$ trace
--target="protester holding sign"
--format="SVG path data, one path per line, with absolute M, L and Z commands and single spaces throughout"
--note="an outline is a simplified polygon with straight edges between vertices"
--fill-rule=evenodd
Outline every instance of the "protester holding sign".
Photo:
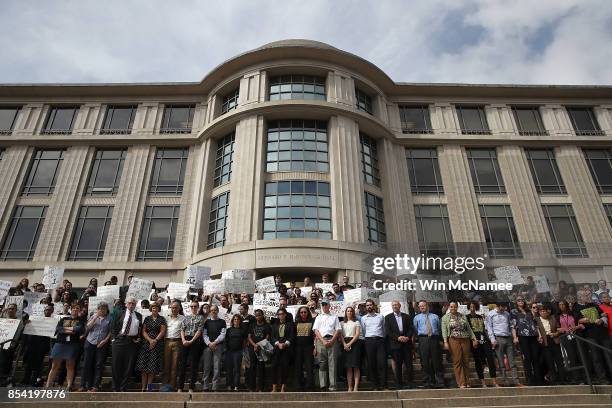
M 85 328 L 83 323 L 79 318 L 80 307 L 77 303 L 71 306 L 71 315 L 60 319 L 57 326 L 56 331 L 57 338 L 50 355 L 52 362 L 52 366 L 47 379 L 46 387 L 49 388 L 57 375 L 63 361 L 65 361 L 67 373 L 67 389 L 71 390 L 75 374 L 75 366 L 77 357 L 80 352 L 80 335 L 84 332 Z
M 10 380 L 10 376 L 13 365 L 13 361 L 16 347 L 23 329 L 22 321 L 18 319 L 17 312 L 17 305 L 14 303 L 9 303 L 4 312 L 4 318 L 0 320 L 0 384 L 4 386 Z
M 42 372 L 45 356 L 50 351 L 51 343 L 51 338 L 43 335 L 26 335 L 27 332 L 24 328 L 24 375 L 21 383 L 27 386 L 40 386 L 42 379 Z M 45 305 L 42 319 L 49 319 L 56 322 L 51 316 L 53 312 L 53 305 Z M 26 321 L 26 328 L 33 324 L 32 321 Z

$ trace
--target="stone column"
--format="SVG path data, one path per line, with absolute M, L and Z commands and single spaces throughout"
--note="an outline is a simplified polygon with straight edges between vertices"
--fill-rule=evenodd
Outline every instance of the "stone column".
M 203 103 L 195 104 L 195 109 L 192 124 L 192 134 L 197 134 L 205 127 L 206 121 L 207 105 Z
M 240 81 L 239 92 L 239 106 L 254 103 L 260 103 L 266 101 L 268 82 L 267 71 L 255 71 L 245 74 Z
M 430 107 L 431 111 L 431 115 L 432 129 L 435 134 L 448 135 L 456 135 L 459 131 L 460 128 L 453 105 L 446 103 L 436 103 Z
M 132 133 L 135 134 L 150 134 L 154 133 L 156 126 L 160 121 L 159 118 L 163 111 L 162 105 L 159 103 L 146 102 L 148 103 L 143 103 L 138 106 L 134 121 Z
M 0 164 L 0 173 L 2 176 L 2 181 L 0 184 L 0 237 L 4 237 L 7 225 L 10 221 L 16 202 L 21 192 L 21 187 L 28 168 L 28 165 L 31 154 L 31 149 L 24 145 L 18 145 L 7 148 L 4 152 Z
M 333 236 L 335 240 L 358 243 L 364 243 L 366 239 L 364 192 L 360 152 L 359 130 L 355 121 L 342 116 L 335 116 L 330 119 L 329 128 L 330 132 L 329 137 L 330 169 L 332 204 L 332 216 Z
M 92 135 L 96 130 L 101 128 L 103 117 L 102 105 L 90 103 L 82 105 L 77 116 L 74 127 L 73 132 L 74 135 Z
M 499 104 L 486 105 L 485 109 L 488 125 L 493 135 L 506 136 L 508 137 L 514 135 L 514 129 L 511 110 L 507 105 Z
M 593 108 L 594 114 L 601 129 L 603 131 L 609 136 L 612 136 L 612 105 L 603 105 L 601 106 L 597 106 Z
M 351 107 L 355 107 L 355 86 L 354 81 L 350 74 L 336 70 L 328 72 L 326 84 L 327 101 L 347 105 Z
M 31 104 L 28 104 L 22 107 L 16 121 L 13 134 L 16 136 L 25 136 L 34 134 L 41 127 L 44 120 L 44 114 L 46 111 L 43 104 L 39 103 L 35 103 Z
M 381 95 L 377 93 L 372 97 L 373 103 L 373 115 L 385 124 L 385 125 L 389 126 L 389 115 L 387 109 L 387 102 L 385 98 Z
M 199 151 L 201 146 L 191 146 L 189 149 L 189 154 L 185 170 L 183 190 L 180 201 L 179 218 L 176 229 L 176 235 L 174 251 L 174 260 L 189 258 L 193 256 L 192 249 L 192 237 L 190 233 L 190 227 L 193 221 L 193 207 L 197 207 L 197 200 L 193 200 L 193 191 L 197 184 L 197 178 L 195 177 L 200 159 Z
M 574 133 L 572 125 L 568 114 L 564 107 L 560 105 L 545 105 L 540 108 L 543 123 L 545 128 L 551 137 L 562 136 L 572 136 Z
M 595 258 L 609 256 L 612 252 L 612 230 L 600 198 L 581 150 L 578 146 L 566 146 L 556 147 L 555 152 L 560 172 L 565 185 L 572 200 L 572 206 L 584 241 L 586 245 L 589 256 Z

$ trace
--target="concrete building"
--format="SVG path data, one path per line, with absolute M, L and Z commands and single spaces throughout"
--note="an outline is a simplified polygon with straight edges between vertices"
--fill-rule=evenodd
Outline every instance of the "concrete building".
M 198 83 L 0 85 L 0 279 L 39 281 L 44 265 L 62 265 L 75 286 L 85 286 L 91 276 L 103 281 L 116 274 L 120 281 L 130 274 L 155 280 L 160 285 L 180 278 L 188 264 L 210 265 L 214 274 L 233 268 L 253 268 L 262 276 L 280 272 L 290 279 L 329 273 L 338 280 L 346 272 L 354 283 L 368 278 L 372 270 L 367 258 L 374 253 L 457 254 L 456 242 L 474 244 L 487 254 L 487 266 L 518 265 L 525 275 L 545 275 L 552 281 L 595 282 L 600 279 L 612 280 L 612 87 L 436 84 L 396 83 L 372 63 L 323 43 L 301 40 L 274 42 L 223 62 Z

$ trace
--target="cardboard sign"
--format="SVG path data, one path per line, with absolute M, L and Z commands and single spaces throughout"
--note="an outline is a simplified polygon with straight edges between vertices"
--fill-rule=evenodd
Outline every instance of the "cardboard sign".
M 519 268 L 516 266 L 506 266 L 500 267 L 494 269 L 495 276 L 497 281 L 501 283 L 511 283 L 514 285 L 519 285 L 524 284 L 524 280 L 521 275 Z
M 275 281 L 273 276 L 255 280 L 257 292 L 259 293 L 263 293 L 276 292 L 276 286 Z
M 379 307 L 380 312 L 379 313 L 384 316 L 389 315 L 387 314 L 393 313 L 392 306 L 392 301 L 383 301 L 385 302 L 380 302 Z M 400 301 L 400 311 L 404 313 L 409 313 L 408 303 L 405 301 Z
M 227 293 L 241 293 L 254 294 L 256 287 L 256 282 L 253 280 L 229 279 L 223 279 Z
M 97 288 L 96 296 L 100 297 L 118 299 L 120 298 L 120 286 L 118 285 L 109 285 L 105 286 L 101 286 Z
M 395 290 L 391 291 L 390 291 L 383 293 L 379 296 L 379 300 L 381 303 L 384 302 L 390 302 L 394 301 L 407 302 L 407 292 L 403 291 Z
M 31 313 L 31 307 L 36 304 L 39 304 L 42 299 L 46 298 L 49 294 L 42 292 L 33 292 L 29 291 L 31 292 L 24 292 L 24 302 L 28 304 L 25 306 L 24 311 L 25 312 L 29 314 Z
M 45 309 L 47 305 L 38 303 L 39 304 L 35 304 L 31 305 L 30 310 L 28 314 L 30 319 L 37 318 L 44 318 L 44 309 Z
M 231 269 L 233 270 L 222 271 L 222 279 L 227 279 L 248 280 L 255 280 L 255 271 L 251 269 Z
M 43 277 L 42 282 L 47 290 L 57 288 L 63 285 L 62 284 L 64 273 L 64 268 L 57 266 L 45 266 L 43 273 Z
M 56 338 L 55 332 L 58 321 L 58 318 L 54 317 L 41 317 L 39 318 L 31 318 L 29 323 L 25 325 L 23 333 L 27 335 L 47 337 L 52 338 Z
M 0 343 L 5 341 L 14 339 L 17 330 L 21 321 L 20 319 L 12 319 L 0 318 Z M 3 345 L 3 349 L 10 349 L 10 344 L 12 343 L 8 342 Z
M 333 294 L 333 283 L 316 283 L 315 286 L 317 288 L 323 289 L 322 290 L 324 297 L 328 292 L 332 292 Z
M 225 293 L 225 284 L 223 280 L 217 279 L 215 280 L 207 280 L 203 282 L 203 295 L 221 294 Z
M 550 287 L 546 276 L 533 276 L 534 281 L 537 292 L 538 293 L 545 293 L 550 292 Z
M 152 289 L 153 282 L 147 280 L 136 278 L 132 278 L 126 297 L 126 299 L 133 296 L 137 300 L 148 299 Z
M 231 313 L 232 315 L 236 314 L 240 314 L 240 304 L 232 304 Z M 248 305 L 248 314 L 253 315 L 255 309 L 253 305 Z
M 254 309 L 258 309 L 264 307 L 262 306 L 266 306 L 275 307 L 277 310 L 280 305 L 279 301 L 280 297 L 280 293 L 255 293 L 253 299 L 253 303 Z
M 183 283 L 190 285 L 190 286 L 198 289 L 203 287 L 203 281 L 210 279 L 211 272 L 211 268 L 207 266 L 199 265 L 189 265 L 185 270 Z
M 184 283 L 170 282 L 167 289 L 167 295 L 171 298 L 169 299 L 186 300 L 187 298 L 187 294 L 189 291 L 191 285 Z
M 304 297 L 308 300 L 312 291 L 312 287 L 310 286 L 306 286 L 304 287 L 300 287 L 300 296 Z
M 344 314 L 347 307 L 352 306 L 352 303 L 341 301 L 333 301 L 331 302 L 330 303 L 330 313 L 340 318 L 340 317 L 344 317 Z
M 16 304 L 17 308 L 17 317 L 19 317 L 20 318 L 23 314 L 23 308 L 24 296 L 7 296 L 5 300 L 5 307 L 9 305 L 10 304 Z
M 356 303 L 364 301 L 368 299 L 368 292 L 367 288 L 358 288 L 356 289 L 351 289 L 343 292 L 344 294 L 344 300 L 345 302 Z
M 4 302 L 5 299 L 8 295 L 9 291 L 12 286 L 12 282 L 10 281 L 4 281 L 0 280 L 0 303 Z

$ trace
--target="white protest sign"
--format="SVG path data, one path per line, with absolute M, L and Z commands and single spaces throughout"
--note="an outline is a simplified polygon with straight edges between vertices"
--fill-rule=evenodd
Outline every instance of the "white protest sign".
M 390 302 L 394 301 L 407 302 L 407 292 L 403 291 L 396 290 L 392 290 L 381 294 L 379 297 L 379 301 L 382 303 L 383 302 Z
M 0 279 L 0 303 L 4 302 L 5 299 L 8 294 L 10 289 L 12 285 L 12 281 L 1 281 Z
M 330 313 L 338 317 L 344 317 L 344 314 L 347 307 L 352 306 L 352 304 L 348 302 L 338 301 L 331 301 L 330 304 Z
M 120 286 L 118 285 L 108 285 L 104 286 L 101 286 L 97 288 L 97 293 L 95 294 L 99 297 L 118 299 L 120 298 Z
M 288 305 L 286 308 L 287 312 L 292 314 L 290 315 L 292 315 L 294 319 L 297 317 L 298 311 L 300 307 L 305 306 L 303 305 Z
M 61 302 L 54 302 L 53 304 L 54 308 L 53 311 L 52 316 L 59 316 L 62 314 L 63 310 L 63 303 Z
M 264 313 L 265 317 L 269 319 L 276 316 L 277 311 L 280 305 L 279 303 L 280 293 L 256 293 L 254 295 L 253 302 L 254 310 L 261 309 Z
M 367 300 L 368 296 L 368 293 L 367 288 L 356 288 L 358 289 L 353 289 L 342 292 L 344 293 L 344 301 L 347 302 L 352 303 L 359 302 Z
M 550 292 L 550 289 L 547 278 L 546 276 L 533 276 L 534 281 L 537 292 L 538 293 L 545 293 Z
M 44 316 L 44 310 L 47 305 L 38 303 L 39 304 L 32 304 L 29 313 L 29 317 L 30 319 L 37 318 L 43 318 Z
M 217 279 L 215 280 L 207 280 L 203 282 L 203 295 L 205 295 L 220 294 L 225 293 L 225 284 L 223 280 Z
M 254 280 L 229 279 L 223 279 L 225 286 L 226 291 L 229 293 L 242 293 L 244 292 L 248 294 L 254 294 L 255 290 L 256 284 Z
M 333 294 L 333 283 L 316 283 L 314 287 L 322 289 L 323 295 L 325 295 L 329 292 L 332 292 Z
M 501 283 L 510 283 L 514 285 L 519 285 L 524 284 L 524 280 L 521 275 L 519 268 L 516 266 L 506 266 L 500 267 L 494 269 L 495 276 L 497 281 Z
M 185 316 L 191 316 L 192 314 L 191 310 L 190 305 L 191 302 L 183 302 L 181 303 L 184 315 Z
M 195 288 L 202 288 L 203 281 L 210 279 L 211 272 L 211 268 L 207 266 L 199 265 L 189 265 L 185 270 L 183 283 L 187 284 Z
M 171 311 L 168 305 L 162 305 L 161 308 L 160 313 L 159 313 L 161 316 L 168 317 L 171 315 Z
M 151 315 L 151 311 L 148 309 L 140 309 L 136 311 L 141 314 L 144 322 L 144 318 Z
M 392 306 L 392 301 L 383 301 L 385 302 L 380 302 L 379 306 L 380 314 L 384 316 L 389 315 L 387 314 L 393 313 Z M 409 313 L 408 303 L 405 301 L 400 301 L 400 311 L 404 313 Z
M 0 344 L 8 340 L 12 340 L 15 336 L 16 332 L 21 321 L 20 319 L 12 319 L 0 318 Z M 3 345 L 3 349 L 10 349 L 10 342 L 8 342 Z
M 309 297 L 312 291 L 312 287 L 310 286 L 299 287 L 300 291 L 300 296 L 302 297 L 306 297 L 304 298 L 309 299 Z
M 10 304 L 16 304 L 17 308 L 17 317 L 21 317 L 23 312 L 23 308 L 24 296 L 7 296 L 5 300 L 5 306 L 7 306 Z
M 24 292 L 24 300 L 27 304 L 27 306 L 23 309 L 26 313 L 30 314 L 31 310 L 31 307 L 35 304 L 39 304 L 42 299 L 46 298 L 49 294 L 42 292 L 34 292 L 28 291 L 30 292 Z
M 138 300 L 147 299 L 150 295 L 153 283 L 152 281 L 142 279 L 138 278 L 132 278 L 126 297 L 126 299 L 129 297 L 133 297 Z
M 270 276 L 265 278 L 259 279 L 255 281 L 256 285 L 257 292 L 261 293 L 276 292 L 276 286 L 274 277 Z
M 464 315 L 465 315 L 469 314 L 469 310 L 468 305 L 460 304 L 458 306 L 458 312 Z
M 240 314 L 240 304 L 232 304 L 231 312 L 232 316 L 234 314 Z M 246 313 L 253 315 L 255 309 L 253 305 L 248 305 L 248 312 Z
M 48 265 L 44 267 L 43 276 L 42 282 L 47 290 L 56 288 L 62 286 L 62 282 L 64 274 L 64 268 L 57 266 L 48 266 Z
M 222 272 L 222 279 L 228 279 L 249 280 L 255 280 L 255 271 L 251 269 L 233 269 L 231 270 L 227 270 Z
M 99 296 L 91 296 L 90 298 L 89 296 L 88 309 L 88 318 L 94 315 L 97 311 L 98 306 L 102 303 L 106 303 L 110 311 L 112 310 L 113 306 L 114 299 L 112 298 L 107 298 Z
M 167 289 L 167 293 L 170 299 L 185 300 L 187 299 L 187 294 L 189 290 L 190 286 L 189 284 L 185 283 L 170 282 Z
M 54 317 L 43 317 L 39 318 L 30 319 L 29 323 L 25 325 L 23 333 L 27 335 L 40 336 L 45 337 L 56 338 L 55 332 L 57 327 L 58 319 Z

